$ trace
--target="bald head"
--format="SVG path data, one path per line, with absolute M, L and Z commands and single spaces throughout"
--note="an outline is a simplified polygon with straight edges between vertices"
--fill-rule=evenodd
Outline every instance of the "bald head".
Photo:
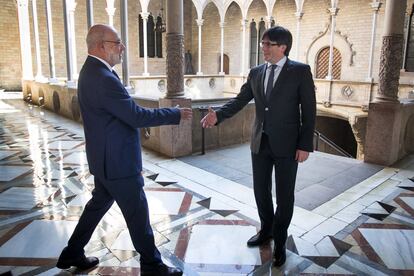
M 116 30 L 112 27 L 108 25 L 100 24 L 96 24 L 98 25 L 95 25 L 90 28 L 86 38 L 86 41 L 89 54 L 90 53 L 98 48 L 101 43 L 105 40 L 105 38 L 114 33 L 116 33 Z
M 122 62 L 122 55 L 125 48 L 116 30 L 111 26 L 102 24 L 98 24 L 91 27 L 87 35 L 86 40 L 88 50 L 88 54 L 102 59 L 106 61 L 109 65 L 113 66 Z

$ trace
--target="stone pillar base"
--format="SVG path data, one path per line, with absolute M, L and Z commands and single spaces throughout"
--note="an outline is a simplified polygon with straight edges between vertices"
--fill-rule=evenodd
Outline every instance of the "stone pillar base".
M 160 152 L 170 157 L 177 157 L 184 156 L 192 154 L 192 120 L 182 120 L 179 125 L 160 126 Z M 191 108 L 191 99 L 186 98 L 182 98 L 164 99 L 165 98 L 159 100 L 159 107 L 174 107 L 178 105 L 181 107 L 186 107 Z
M 365 155 L 364 161 L 387 166 L 391 165 L 397 161 L 399 157 L 399 153 L 402 127 L 402 106 L 399 102 L 393 103 L 378 103 L 374 102 L 369 104 L 369 112 L 368 117 L 366 138 Z

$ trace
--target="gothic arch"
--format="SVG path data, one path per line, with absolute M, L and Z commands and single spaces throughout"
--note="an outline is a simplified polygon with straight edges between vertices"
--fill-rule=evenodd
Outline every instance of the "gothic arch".
M 351 78 L 352 69 L 353 63 L 353 59 L 356 53 L 353 49 L 353 44 L 349 41 L 347 36 L 343 34 L 339 31 L 336 31 L 334 35 L 334 47 L 338 49 L 342 56 L 341 75 L 341 79 L 347 79 Z M 315 74 L 317 58 L 319 51 L 324 48 L 329 47 L 330 43 L 330 27 L 329 25 L 315 37 L 307 48 L 306 53 L 306 63 L 312 67 L 313 74 Z

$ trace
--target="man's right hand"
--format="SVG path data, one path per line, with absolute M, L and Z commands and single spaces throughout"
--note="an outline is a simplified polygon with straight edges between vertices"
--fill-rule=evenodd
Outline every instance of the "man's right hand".
M 190 120 L 192 117 L 192 109 L 190 108 L 179 108 L 181 116 L 181 120 Z
M 210 128 L 214 126 L 217 122 L 217 116 L 215 111 L 210 107 L 208 109 L 208 114 L 199 122 L 201 123 L 203 128 Z

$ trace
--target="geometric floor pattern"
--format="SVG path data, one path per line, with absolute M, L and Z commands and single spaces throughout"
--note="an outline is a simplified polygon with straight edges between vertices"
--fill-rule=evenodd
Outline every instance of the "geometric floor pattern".
M 144 149 L 144 172 L 145 186 L 156 243 L 166 263 L 182 268 L 187 275 L 414 275 L 414 157 L 410 156 L 393 168 L 385 169 L 311 211 L 296 207 L 287 242 L 287 263 L 279 269 L 271 267 L 272 242 L 259 248 L 247 248 L 246 241 L 260 229 L 252 191 L 244 186 L 174 159 L 167 159 Z M 87 255 L 97 256 L 100 261 L 98 266 L 88 271 L 60 270 L 55 267 L 57 258 L 72 232 L 93 188 L 93 176 L 89 173 L 85 153 L 83 131 L 80 125 L 36 107 L 29 106 L 20 100 L 0 100 L 0 275 L 71 275 L 139 275 L 139 255 L 134 249 L 120 209 L 115 203 L 99 224 L 91 240 L 85 249 Z

